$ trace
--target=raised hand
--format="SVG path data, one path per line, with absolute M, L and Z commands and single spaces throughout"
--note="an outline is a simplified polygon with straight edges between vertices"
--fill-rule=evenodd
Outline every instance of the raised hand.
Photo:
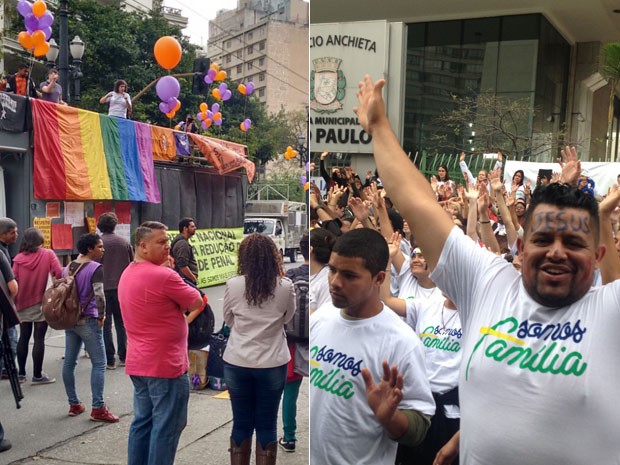
M 321 153 L 320 158 L 322 160 L 324 160 L 329 154 L 329 152 L 327 151 L 325 151 Z
M 476 200 L 478 197 L 478 191 L 474 184 L 468 183 L 468 189 L 465 191 L 465 195 L 468 200 Z
M 377 385 L 373 380 L 370 371 L 366 368 L 362 368 L 362 376 L 365 382 L 367 399 L 368 403 L 380 424 L 387 426 L 392 419 L 397 410 L 399 404 L 403 397 L 402 389 L 403 387 L 403 376 L 399 372 L 395 365 L 390 368 L 388 362 L 383 360 L 383 375 L 381 380 Z
M 502 169 L 498 168 L 489 172 L 488 177 L 490 181 L 491 185 L 492 188 L 494 192 L 498 193 L 502 191 L 503 184 L 501 180 L 501 170 Z
M 552 176 L 551 177 L 550 183 L 557 183 L 561 182 L 561 173 L 557 172 L 553 172 Z
M 430 184 L 434 192 L 438 193 L 438 181 L 436 176 L 434 175 L 432 175 L 430 179 Z
M 561 181 L 572 186 L 577 186 L 577 181 L 582 171 L 580 161 L 577 155 L 576 147 L 565 146 L 565 150 L 561 150 L 561 157 L 558 161 L 562 169 Z
M 357 197 L 349 197 L 348 205 L 355 217 L 362 223 L 368 219 L 369 213 L 369 209 L 361 199 Z
M 501 151 L 499 150 L 498 149 L 497 156 L 498 160 L 501 164 L 503 161 L 503 156 Z
M 365 75 L 364 80 L 358 84 L 359 89 L 356 94 L 358 99 L 359 106 L 353 109 L 355 113 L 358 117 L 359 123 L 368 134 L 372 134 L 373 129 L 377 123 L 383 122 L 389 125 L 385 110 L 385 104 L 382 95 L 382 90 L 386 82 L 383 78 L 374 82 L 369 75 Z
M 465 160 L 465 153 L 463 152 L 460 153 L 459 161 L 461 162 Z
M 617 221 L 617 212 L 615 215 L 614 212 L 618 206 L 620 208 L 620 190 L 617 185 L 614 184 L 609 190 L 608 195 L 600 202 L 599 207 L 599 215 L 604 216 L 610 217 L 613 213 L 615 217 Z
M 489 200 L 489 196 L 487 188 L 481 182 L 478 188 L 478 198 L 477 203 L 479 216 L 483 216 L 483 214 L 488 214 Z
M 391 237 L 388 243 L 389 254 L 392 260 L 395 256 L 396 256 L 396 254 L 400 252 L 400 245 L 402 238 L 402 237 L 399 232 L 394 232 Z

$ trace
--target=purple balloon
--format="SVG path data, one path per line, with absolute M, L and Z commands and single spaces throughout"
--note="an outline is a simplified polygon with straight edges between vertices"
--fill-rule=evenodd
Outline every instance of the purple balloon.
M 202 127 L 205 131 L 208 130 L 208 125 L 207 127 L 206 121 L 202 121 L 201 125 Z
M 228 88 L 227 91 L 226 89 L 222 95 L 222 101 L 226 101 L 230 99 L 232 97 L 232 93 Z
M 218 103 L 214 103 L 211 107 L 211 109 L 212 113 L 216 113 L 220 111 L 220 105 Z
M 214 81 L 215 77 L 217 73 L 213 68 L 210 68 L 204 78 L 204 82 L 208 84 L 212 84 Z
M 303 174 L 300 178 L 300 181 L 302 185 L 305 185 L 307 181 L 307 177 L 304 175 Z
M 226 83 L 221 83 L 218 88 L 221 94 L 224 94 L 228 87 Z
M 308 171 L 310 170 L 310 162 L 306 162 L 305 166 L 305 170 Z
M 223 119 L 217 119 L 219 120 L 215 120 L 214 123 L 215 125 L 220 126 L 222 125 Z
M 213 114 L 214 114 L 211 110 L 207 110 L 207 119 L 213 119 Z
M 170 108 L 174 108 L 176 105 L 177 99 L 174 97 L 170 97 L 167 101 L 168 105 Z
M 29 1 L 25 0 L 20 0 L 17 4 L 17 9 L 20 15 L 25 18 L 26 17 L 30 14 L 32 14 L 32 5 Z
M 159 108 L 162 113 L 166 114 L 170 112 L 170 110 L 168 104 L 164 102 L 162 102 L 159 104 Z
M 196 114 L 196 119 L 200 121 L 203 121 L 202 112 L 200 112 Z
M 246 90 L 246 95 L 248 96 L 252 94 L 255 88 L 253 82 L 249 82 L 245 84 Z
M 25 27 L 34 31 L 41 29 L 40 25 L 39 24 L 39 18 L 38 18 L 33 14 L 29 14 L 29 15 L 25 17 Z
M 157 81 L 156 88 L 156 92 L 159 98 L 164 102 L 168 102 L 170 98 L 175 98 L 179 96 L 180 90 L 180 85 L 177 79 L 171 76 L 164 76 Z
M 51 27 L 47 27 L 43 29 L 42 29 L 45 35 L 47 41 L 48 40 L 49 40 L 51 36 L 52 32 L 52 28 Z
M 48 27 L 51 27 L 54 21 L 54 17 L 52 13 L 48 10 L 39 18 L 39 25 L 41 29 L 44 29 Z
M 248 118 L 244 120 L 242 124 L 243 124 L 244 129 L 247 131 L 251 126 L 251 120 Z

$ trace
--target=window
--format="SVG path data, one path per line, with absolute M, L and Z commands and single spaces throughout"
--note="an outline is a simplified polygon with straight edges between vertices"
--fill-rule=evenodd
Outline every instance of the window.
M 227 55 L 226 56 L 225 61 L 227 64 L 231 62 L 231 55 L 229 54 Z
M 251 30 L 250 32 L 248 32 L 247 37 L 250 41 L 253 37 L 253 33 Z
M 242 59 L 242 50 L 237 50 L 236 55 L 238 59 Z
M 230 48 L 231 46 L 231 40 L 227 40 L 225 43 L 225 48 Z
M 237 73 L 237 74 L 241 74 L 242 72 L 242 65 L 237 65 L 236 69 Z
M 265 73 L 260 73 L 259 76 L 259 82 L 261 82 L 265 81 Z
M 265 42 L 264 40 L 259 43 L 259 50 L 261 50 L 261 51 L 265 49 Z
M 259 66 L 264 66 L 264 59 L 265 61 L 264 57 L 262 58 L 260 58 L 259 61 Z
M 253 45 L 250 45 L 246 47 L 246 53 L 249 55 L 253 54 Z
M 262 88 L 258 90 L 258 93 L 259 97 L 264 97 L 265 93 L 265 89 L 263 88 Z
M 247 64 L 247 70 L 249 71 L 253 69 L 253 61 L 248 61 Z

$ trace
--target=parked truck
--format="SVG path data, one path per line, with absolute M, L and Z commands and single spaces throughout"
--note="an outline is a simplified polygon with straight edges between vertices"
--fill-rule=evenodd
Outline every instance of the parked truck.
M 307 208 L 305 203 L 285 200 L 251 200 L 246 203 L 246 207 L 244 223 L 244 236 L 255 232 L 267 235 L 272 238 L 281 254 L 288 257 L 291 263 L 295 263 L 301 237 L 308 228 Z

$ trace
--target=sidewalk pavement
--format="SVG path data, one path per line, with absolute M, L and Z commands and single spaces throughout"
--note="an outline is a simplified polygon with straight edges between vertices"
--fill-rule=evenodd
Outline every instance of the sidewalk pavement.
M 53 331 L 48 337 L 46 354 L 45 371 L 57 379 L 56 383 L 42 386 L 22 385 L 25 397 L 19 410 L 15 406 L 8 381 L 0 381 L 0 418 L 4 427 L 6 437 L 14 444 L 12 449 L 0 454 L 0 464 L 75 465 L 122 465 L 127 463 L 127 444 L 128 432 L 133 416 L 133 388 L 130 380 L 122 368 L 106 372 L 105 399 L 112 412 L 121 417 L 120 422 L 113 424 L 89 422 L 90 391 L 89 387 L 90 361 L 84 358 L 79 359 L 76 375 L 78 393 L 88 409 L 84 414 L 73 418 L 67 416 L 68 408 L 61 375 L 64 334 Z M 217 464 L 229 464 L 229 438 L 232 426 L 232 414 L 229 401 L 212 397 L 220 392 L 207 390 L 193 391 L 190 396 L 188 424 L 182 434 L 175 461 L 176 465 Z M 308 379 L 304 378 L 298 400 L 298 441 L 296 453 L 286 453 L 279 447 L 277 463 L 283 465 L 305 465 L 309 463 L 309 420 Z M 282 436 L 282 426 L 279 418 L 278 435 Z

